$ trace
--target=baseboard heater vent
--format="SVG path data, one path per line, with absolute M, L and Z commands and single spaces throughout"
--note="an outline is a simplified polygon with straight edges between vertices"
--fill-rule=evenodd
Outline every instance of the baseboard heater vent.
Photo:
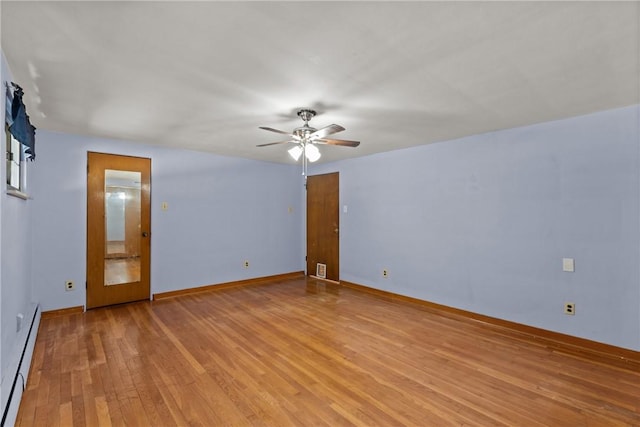
M 13 426 L 16 420 L 21 398 L 24 391 L 31 363 L 37 333 L 40 321 L 41 311 L 39 305 L 33 305 L 29 312 L 33 313 L 28 330 L 24 328 L 22 333 L 18 335 L 18 344 L 7 370 L 7 374 L 2 380 L 1 388 L 3 405 L 1 427 L 9 426 Z M 8 397 L 4 397 L 8 391 Z

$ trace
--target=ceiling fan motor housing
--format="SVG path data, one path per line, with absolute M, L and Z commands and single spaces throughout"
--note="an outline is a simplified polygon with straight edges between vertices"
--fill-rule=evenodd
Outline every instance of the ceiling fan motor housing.
M 317 129 L 304 125 L 306 126 L 299 127 L 295 129 L 294 128 L 293 134 L 301 139 L 306 139 L 313 133 L 317 130 Z

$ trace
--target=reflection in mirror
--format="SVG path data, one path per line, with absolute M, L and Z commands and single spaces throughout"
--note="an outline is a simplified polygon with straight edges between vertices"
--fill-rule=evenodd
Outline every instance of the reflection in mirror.
M 140 281 L 140 249 L 141 231 L 140 227 L 141 215 L 141 172 L 111 170 L 105 170 L 105 257 L 104 286 L 136 282 Z

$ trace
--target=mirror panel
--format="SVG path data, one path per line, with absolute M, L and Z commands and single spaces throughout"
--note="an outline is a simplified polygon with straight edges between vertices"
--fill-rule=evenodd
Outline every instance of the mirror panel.
M 104 196 L 105 200 L 105 258 L 104 285 L 109 286 L 140 281 L 141 210 L 141 172 L 113 170 L 106 169 L 105 176 Z

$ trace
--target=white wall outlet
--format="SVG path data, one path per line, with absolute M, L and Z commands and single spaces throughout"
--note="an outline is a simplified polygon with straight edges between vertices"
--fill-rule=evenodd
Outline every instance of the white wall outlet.
M 247 269 L 249 268 L 249 261 L 247 260 L 245 260 L 243 264 L 244 268 Z
M 389 276 L 389 271 L 387 269 L 383 269 L 382 272 L 382 277 L 384 278 L 388 278 Z
M 71 291 L 75 289 L 75 285 L 73 281 L 69 280 L 68 279 L 65 283 L 65 290 L 67 291 Z
M 574 272 L 575 270 L 575 263 L 573 258 L 563 258 L 562 261 L 562 267 L 564 272 Z
M 564 314 L 571 315 L 575 315 L 575 303 L 571 302 L 568 302 L 564 304 Z

